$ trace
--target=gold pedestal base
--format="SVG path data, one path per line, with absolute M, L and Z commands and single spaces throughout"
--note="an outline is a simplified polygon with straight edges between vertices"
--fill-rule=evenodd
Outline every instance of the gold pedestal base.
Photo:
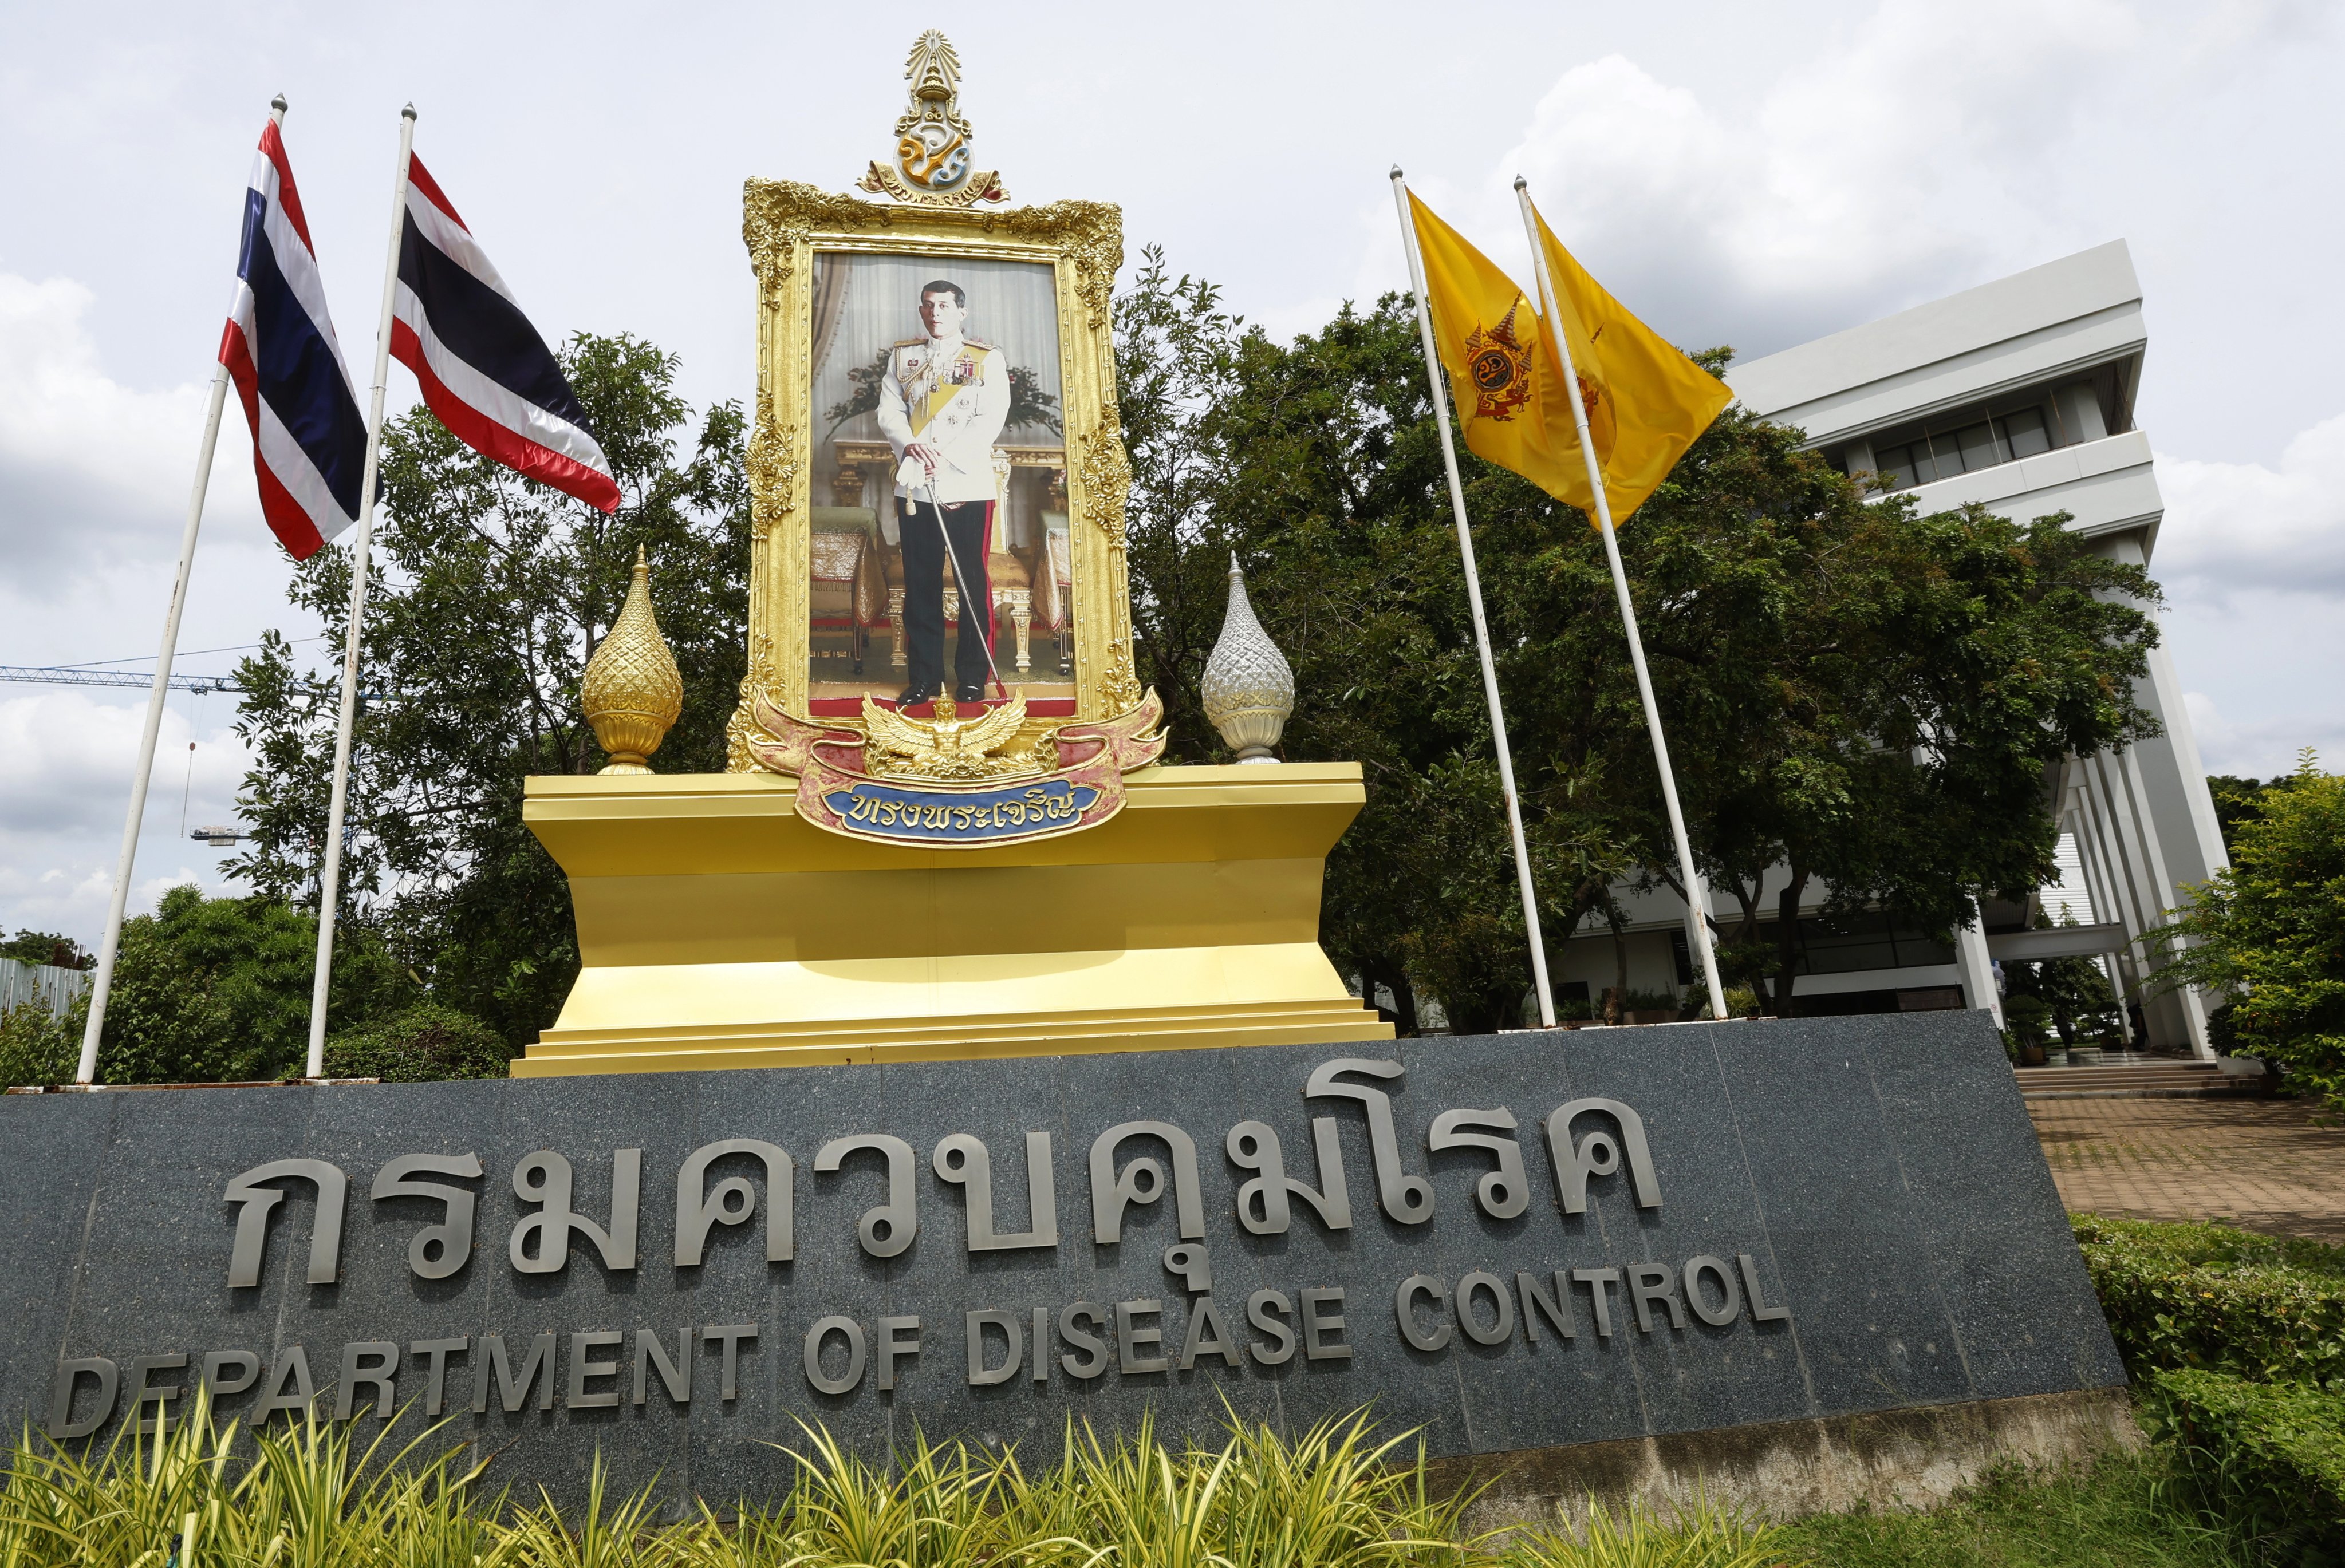
M 584 967 L 560 1017 L 512 1068 L 515 1076 L 984 1057 L 1390 1039 L 1392 1028 L 1347 992 L 1316 942 L 1324 858 L 1365 800 L 1357 765 L 1154 767 L 1132 775 L 1124 812 L 1101 827 L 1060 838 L 977 851 L 921 851 L 848 839 L 805 824 L 794 811 L 795 781 L 766 774 L 539 777 L 529 781 L 525 819 L 570 877 Z

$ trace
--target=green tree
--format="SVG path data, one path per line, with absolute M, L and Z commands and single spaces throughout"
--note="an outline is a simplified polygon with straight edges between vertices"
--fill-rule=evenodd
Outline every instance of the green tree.
M 2228 855 L 2242 824 L 2260 817 L 2267 792 L 2287 789 L 2293 780 L 2287 774 L 2267 781 L 2227 775 L 2209 775 L 2207 780 Z
M 2189 889 L 2190 899 L 2163 933 L 2172 962 L 2160 974 L 2164 983 L 2227 990 L 2232 998 L 2225 1014 L 2236 1050 L 2279 1063 L 2290 1078 L 2345 1109 L 2345 776 L 2321 774 L 2309 749 L 2284 788 L 2268 788 L 2259 795 L 2258 814 L 2238 824 L 2230 867 Z
M 316 940 L 315 917 L 269 896 L 207 898 L 192 885 L 168 889 L 155 914 L 129 919 L 124 926 L 99 1051 L 99 1080 L 111 1083 L 249 1081 L 298 1074 L 305 1065 Z M 360 1020 L 401 1004 L 414 987 L 372 929 L 355 925 L 338 940 L 329 1007 L 338 1019 Z M 77 1043 L 86 1004 L 77 1005 L 71 1032 Z
M 485 1020 L 516 1047 L 552 1022 L 578 967 L 566 880 L 521 821 L 524 780 L 533 774 L 594 772 L 604 761 L 576 701 L 585 662 L 622 605 L 638 545 L 649 551 L 655 612 L 685 679 L 685 713 L 655 759 L 662 771 L 720 771 L 745 657 L 748 529 L 741 412 L 729 403 L 709 410 L 689 450 L 679 451 L 692 412 L 674 389 L 676 361 L 639 339 L 578 335 L 561 358 L 625 498 L 609 516 L 473 454 L 421 409 L 385 432 L 382 510 L 361 659 L 365 707 L 355 732 L 344 884 L 349 910 L 377 925 L 440 1002 Z M 301 670 L 281 639 L 241 666 L 239 727 L 257 754 L 242 801 L 255 846 L 230 867 L 271 897 L 313 904 L 331 759 L 340 669 Z M 306 563 L 291 592 L 341 645 L 351 556 L 330 548 Z
M 0 942 L 0 958 L 12 959 L 36 965 L 78 969 L 89 966 L 92 960 L 72 938 L 55 933 L 19 929 L 15 936 Z
M 2048 874 L 2056 828 L 2040 796 L 2046 765 L 2153 733 L 2130 693 L 2157 632 L 2143 607 L 2157 592 L 2138 570 L 2102 561 L 2055 518 L 2017 525 L 1975 508 L 1924 518 L 1906 498 L 1878 501 L 1801 446 L 1801 435 L 1734 409 L 1711 428 L 1619 536 L 1698 851 L 1728 899 L 1729 941 L 1752 976 L 1771 970 L 1773 1009 L 1790 1007 L 1800 926 L 1780 916 L 1818 882 L 1831 887 L 1834 913 L 1884 906 L 1941 934 L 1969 919 L 1973 894 L 2032 889 Z M 1516 1023 L 1529 967 L 1467 602 L 1412 307 L 1396 296 L 1281 346 L 1223 312 L 1212 285 L 1172 275 L 1153 251 L 1118 308 L 1125 424 L 1136 463 L 1132 570 L 1143 647 L 1188 756 L 1217 755 L 1193 694 L 1222 615 L 1221 580 L 1233 550 L 1245 561 L 1254 607 L 1295 668 L 1301 700 L 1287 733 L 1290 754 L 1360 760 L 1369 804 L 1330 861 L 1323 932 L 1338 965 L 1405 997 L 1415 981 L 1439 996 L 1460 1029 Z M 1555 943 L 1589 919 L 1611 928 L 1616 883 L 1677 880 L 1660 793 L 1600 541 L 1581 515 L 1459 446 L 1545 930 Z M 1782 865 L 1792 876 L 1762 903 L 1761 875 Z M 1755 940 L 1769 916 L 1778 916 L 1771 951 Z
M 1171 274 L 1152 250 L 1117 308 L 1122 416 L 1135 466 L 1130 551 L 1143 673 L 1165 698 L 1180 760 L 1226 759 L 1196 703 L 1198 680 L 1224 614 L 1231 555 L 1242 559 L 1256 609 L 1294 669 L 1302 700 L 1286 733 L 1289 756 L 1358 760 L 1368 781 L 1368 804 L 1329 860 L 1322 938 L 1340 968 L 1393 994 L 1401 1027 L 1415 1029 L 1418 985 L 1440 997 L 1456 1028 L 1487 1029 L 1518 1022 L 1528 958 L 1457 551 L 1412 313 L 1396 297 L 1365 313 L 1346 308 L 1322 330 L 1281 346 L 1224 312 L 1212 285 Z M 1554 905 L 1543 916 L 1568 926 L 1630 861 L 1604 834 L 1601 792 L 1583 790 L 1565 814 L 1535 814 L 1534 857 Z M 1520 487 L 1511 477 L 1477 468 L 1476 482 Z M 1580 777 L 1547 787 L 1569 799 Z
M 2075 956 L 2005 965 L 2009 995 L 2005 1010 L 2009 1017 L 2009 1001 L 2024 997 L 2040 1001 L 2064 1045 L 2074 1046 L 2086 1034 L 2105 1037 L 2117 1032 L 2118 1000 L 2101 967 L 2089 958 Z

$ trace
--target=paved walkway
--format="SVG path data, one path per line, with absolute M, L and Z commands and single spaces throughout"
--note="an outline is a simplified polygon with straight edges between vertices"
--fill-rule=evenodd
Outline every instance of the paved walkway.
M 2290 1100 L 2110 1099 L 2031 1101 L 2028 1108 L 2066 1208 L 2110 1216 L 2159 1219 L 2218 1219 L 2258 1231 L 2345 1243 L 2345 1125 L 2308 1102 Z

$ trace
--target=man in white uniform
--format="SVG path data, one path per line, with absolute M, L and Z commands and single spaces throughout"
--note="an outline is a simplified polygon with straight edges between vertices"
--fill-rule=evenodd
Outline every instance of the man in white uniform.
M 905 576 L 904 611 L 909 683 L 898 700 L 903 707 L 931 701 L 944 686 L 943 573 L 953 569 L 960 604 L 954 662 L 953 698 L 959 703 L 981 702 L 989 676 L 992 606 L 988 570 L 996 493 L 992 447 L 1005 425 L 1010 403 L 1010 369 L 1001 350 L 961 334 L 968 309 L 964 288 L 947 279 L 924 286 L 919 309 L 925 335 L 895 345 L 881 385 L 877 420 L 897 454 L 896 496 Z

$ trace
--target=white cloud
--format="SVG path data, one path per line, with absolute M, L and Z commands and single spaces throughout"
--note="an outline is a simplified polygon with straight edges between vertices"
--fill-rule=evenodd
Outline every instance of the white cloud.
M 2194 595 L 2226 597 L 2242 589 L 2258 588 L 2297 593 L 2345 594 L 2345 413 L 2305 430 L 2286 445 L 2277 470 L 2259 463 L 2227 463 L 2159 456 L 2157 467 L 2167 510 L 2159 538 L 2154 569 L 2173 592 L 2179 586 Z
M 2186 705 L 2205 766 L 2210 773 L 2249 777 L 2270 777 L 2294 772 L 2302 748 L 2312 747 L 2324 772 L 2345 771 L 2345 713 L 2309 720 L 2299 715 L 2237 723 L 2223 713 L 2214 698 L 2198 691 L 2186 693 Z
M 56 929 L 93 943 L 102 928 L 143 718 L 143 704 L 110 703 L 72 689 L 0 699 L 0 927 Z M 150 908 L 168 886 L 191 880 L 215 895 L 229 888 L 216 866 L 223 853 L 194 845 L 181 836 L 182 816 L 189 827 L 235 819 L 234 798 L 249 763 L 247 751 L 234 732 L 221 725 L 199 732 L 188 721 L 183 696 L 164 718 L 151 784 L 131 906 L 133 913 Z
M 143 392 L 122 385 L 106 374 L 85 319 L 96 300 L 90 289 L 66 278 L 36 281 L 0 272 L 0 548 L 7 551 L 16 580 L 84 572 L 127 553 L 175 552 L 202 421 L 207 389 L 200 383 Z M 223 447 L 232 454 L 234 431 L 224 430 Z
M 1731 342 L 1749 359 L 2113 238 L 2066 195 L 2099 160 L 2111 127 L 2188 80 L 2210 88 L 2289 21 L 2271 7 L 2249 5 L 2152 17 L 2110 0 L 1983 0 L 1954 20 L 1941 5 L 1888 0 L 1744 97 L 1695 91 L 1618 52 L 1567 69 L 1536 104 L 1516 143 L 1469 185 L 1415 177 L 1411 185 L 1505 268 L 1528 278 L 1528 248 L 1511 187 L 1518 173 L 1564 242 L 1656 328 L 1688 346 Z M 1389 214 L 1375 230 L 1357 293 L 1365 298 L 1406 274 Z
M 2163 625 L 2188 693 L 2190 718 L 2206 766 L 2215 773 L 2266 777 L 2293 770 L 2299 748 L 2313 746 L 2331 772 L 2345 766 L 2345 697 L 2332 673 L 2345 663 L 2345 414 L 2301 430 L 2282 448 L 2278 466 L 2158 457 L 2157 472 L 2167 508 L 2151 568 L 2168 595 Z

